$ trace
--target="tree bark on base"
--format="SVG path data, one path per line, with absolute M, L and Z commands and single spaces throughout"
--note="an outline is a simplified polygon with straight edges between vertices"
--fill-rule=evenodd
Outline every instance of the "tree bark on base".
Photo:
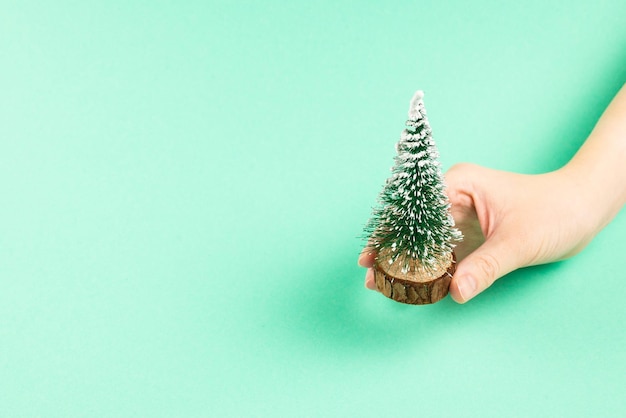
M 387 297 L 401 303 L 422 305 L 423 304 L 432 304 L 444 298 L 448 293 L 450 282 L 453 275 L 456 269 L 456 258 L 453 253 L 451 263 L 439 277 L 420 276 L 415 274 L 415 270 L 404 274 L 396 269 L 390 267 L 386 260 L 376 260 L 374 267 L 375 280 L 378 290 Z

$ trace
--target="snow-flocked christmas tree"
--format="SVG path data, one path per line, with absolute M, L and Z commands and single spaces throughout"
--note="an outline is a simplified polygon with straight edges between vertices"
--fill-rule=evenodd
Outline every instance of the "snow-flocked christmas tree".
M 402 273 L 406 273 L 417 265 L 423 274 L 439 272 L 447 259 L 451 261 L 455 241 L 460 241 L 462 236 L 459 230 L 455 228 L 454 221 L 449 211 L 450 205 L 446 195 L 441 167 L 438 160 L 439 156 L 425 110 L 422 91 L 417 91 L 411 100 L 406 126 L 396 147 L 397 154 L 391 176 L 387 181 L 379 197 L 379 203 L 366 227 L 366 232 L 369 236 L 369 246 L 390 264 L 398 263 Z M 443 266 L 443 272 L 448 267 Z

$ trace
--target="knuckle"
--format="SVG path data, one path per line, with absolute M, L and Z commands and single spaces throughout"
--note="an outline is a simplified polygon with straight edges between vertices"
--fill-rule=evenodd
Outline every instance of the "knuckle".
M 457 163 L 450 167 L 445 175 L 450 177 L 458 175 L 462 175 L 466 173 L 470 172 L 475 169 L 475 165 L 470 163 L 460 162 L 462 163 Z
M 470 190 L 472 189 L 476 179 L 482 177 L 483 168 L 475 164 L 462 162 L 453 165 L 445 174 L 445 182 L 449 189 Z
M 490 286 L 497 278 L 500 270 L 500 266 L 498 260 L 493 256 L 489 254 L 483 254 L 475 259 L 475 266 L 481 274 L 481 278 L 485 287 Z

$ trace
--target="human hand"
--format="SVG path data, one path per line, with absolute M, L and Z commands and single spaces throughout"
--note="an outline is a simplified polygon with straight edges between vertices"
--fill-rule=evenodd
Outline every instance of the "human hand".
M 450 285 L 450 293 L 455 302 L 464 303 L 483 291 L 499 278 L 521 267 L 543 264 L 571 257 L 584 248 L 605 224 L 593 202 L 582 193 L 576 178 L 565 168 L 554 172 L 538 175 L 526 175 L 494 170 L 470 164 L 460 164 L 451 168 L 446 174 L 447 193 L 451 204 L 451 212 L 457 226 L 464 233 L 464 240 L 454 249 L 459 263 Z M 376 290 L 372 268 L 376 255 L 366 247 L 359 258 L 359 264 L 369 268 L 366 277 L 366 287 Z

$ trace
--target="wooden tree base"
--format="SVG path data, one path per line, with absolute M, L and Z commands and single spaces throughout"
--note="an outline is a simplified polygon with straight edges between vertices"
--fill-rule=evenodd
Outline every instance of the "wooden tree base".
M 408 272 L 403 273 L 397 263 L 389 264 L 388 259 L 383 256 L 377 257 L 374 267 L 375 280 L 378 290 L 386 296 L 398 302 L 409 304 L 432 304 L 444 298 L 448 293 L 450 282 L 453 275 L 456 269 L 456 258 L 453 252 L 448 260 L 444 260 L 440 269 L 433 273 L 427 273 L 418 266 L 413 266 Z

